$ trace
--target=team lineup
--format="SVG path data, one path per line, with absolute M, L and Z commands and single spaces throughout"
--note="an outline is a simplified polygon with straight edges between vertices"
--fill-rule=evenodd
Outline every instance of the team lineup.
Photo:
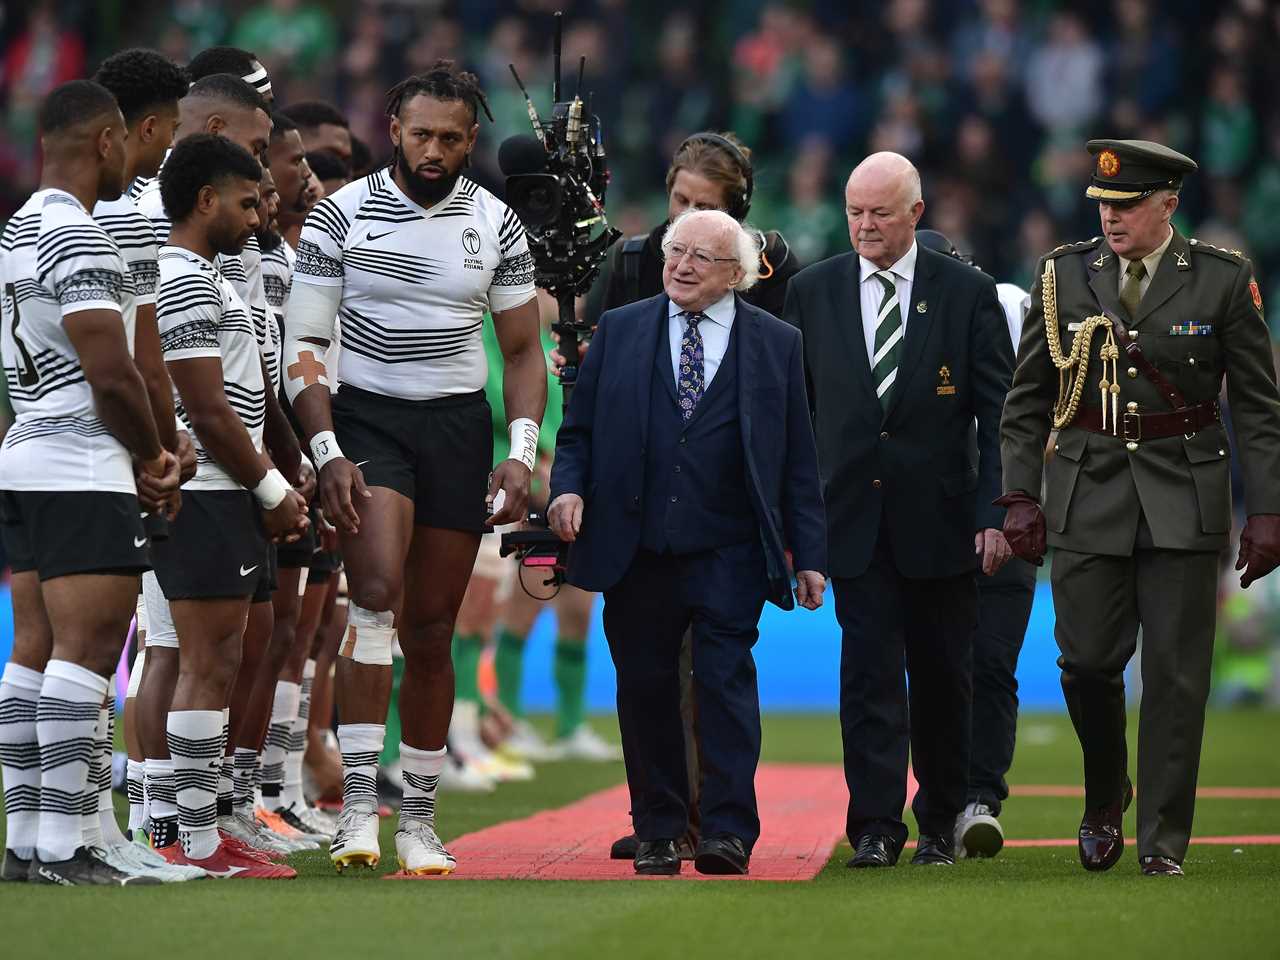
M 436 831 L 437 794 L 474 719 L 475 662 L 460 668 L 457 635 L 484 621 L 474 585 L 494 563 L 481 537 L 525 521 L 537 484 L 550 487 L 550 529 L 572 545 L 565 616 L 603 592 L 635 830 L 613 846 L 640 873 L 746 873 L 759 828 L 752 785 L 761 747 L 752 646 L 763 606 L 818 608 L 830 583 L 844 636 L 840 678 L 852 867 L 893 867 L 906 841 L 907 750 L 919 780 L 917 865 L 998 853 L 1017 697 L 986 701 L 1008 742 L 969 742 L 981 707 L 970 677 L 975 629 L 1001 635 L 996 675 L 1012 680 L 1039 562 L 1052 545 L 1064 688 L 1085 756 L 1086 806 L 1078 847 L 1085 869 L 1108 870 L 1121 854 L 1120 819 L 1133 796 L 1124 743 L 1123 672 L 1141 621 L 1150 649 L 1171 651 L 1168 669 L 1150 668 L 1139 779 L 1139 853 L 1143 873 L 1180 875 L 1190 833 L 1211 646 L 1217 561 L 1231 525 L 1225 437 L 1217 398 L 1226 370 L 1250 498 L 1239 564 L 1248 583 L 1280 562 L 1280 407 L 1256 282 L 1245 259 L 1185 239 L 1168 225 L 1190 159 L 1145 141 L 1095 141 L 1092 186 L 1108 237 L 1050 252 L 1031 293 L 994 283 L 918 222 L 923 210 L 919 173 L 896 153 L 869 156 L 850 176 L 844 201 L 855 251 L 800 271 L 781 234 L 749 231 L 750 165 L 736 138 L 698 133 L 678 148 L 694 169 L 746 171 L 746 193 L 709 198 L 709 179 L 672 165 L 669 222 L 613 248 L 604 277 L 580 307 L 600 322 L 558 441 L 554 471 L 544 477 L 549 372 L 532 250 L 520 214 L 465 173 L 489 104 L 475 77 L 443 59 L 388 91 L 389 163 L 326 190 L 303 149 L 344 130 L 321 110 L 278 111 L 267 69 L 249 52 L 218 46 L 181 67 L 153 50 L 127 50 L 51 92 L 40 109 L 43 178 L 0 235 L 4 367 L 15 418 L 0 447 L 0 531 L 13 568 L 14 651 L 0 681 L 0 747 L 7 828 L 2 879 L 56 885 L 148 885 L 210 878 L 291 879 L 288 854 L 325 846 L 338 872 L 380 863 L 379 763 L 392 743 L 404 778 L 393 855 L 408 876 L 448 875 L 460 866 Z M 304 793 L 302 769 L 313 693 L 333 669 L 323 708 L 337 719 L 339 815 L 316 808 Z M 127 834 L 112 811 L 113 674 L 134 617 L 140 649 L 129 678 Z M 1192 351 L 1140 325 L 1178 291 L 1176 280 L 1224 318 Z M 1151 611 L 1129 593 L 1173 576 L 1190 585 L 1176 611 Z M 339 136 L 331 148 L 351 170 L 352 142 Z

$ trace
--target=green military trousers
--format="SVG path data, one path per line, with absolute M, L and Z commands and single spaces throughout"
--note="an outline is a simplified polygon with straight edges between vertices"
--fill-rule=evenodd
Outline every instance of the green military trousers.
M 1191 833 L 1206 703 L 1209 691 L 1219 576 L 1219 553 L 1144 548 L 1142 535 L 1132 556 L 1107 556 L 1056 549 L 1052 565 L 1052 585 L 1063 692 L 1084 756 L 1086 808 L 1093 809 L 1117 802 L 1124 789 L 1128 768 L 1124 682 L 1124 668 L 1135 652 L 1139 625 L 1143 630 L 1142 687 L 1139 721 L 1137 794 L 1138 856 L 1162 856 L 1183 861 Z

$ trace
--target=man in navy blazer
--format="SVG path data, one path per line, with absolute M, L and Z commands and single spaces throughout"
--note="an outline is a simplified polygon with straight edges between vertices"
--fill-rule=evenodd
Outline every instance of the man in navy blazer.
M 753 238 L 727 214 L 704 209 L 676 218 L 663 241 L 665 294 L 606 312 L 601 319 L 558 436 L 548 515 L 553 531 L 571 543 L 568 581 L 584 589 L 605 593 L 604 626 L 617 672 L 619 718 L 638 845 L 635 871 L 670 875 L 681 869 L 674 842 L 687 830 L 689 793 L 679 701 L 678 657 L 685 629 L 693 630 L 693 671 L 702 746 L 702 835 L 693 860 L 700 873 L 745 873 L 759 829 L 753 782 L 760 749 L 759 707 L 752 648 L 764 602 L 794 608 L 786 552 L 791 551 L 797 582 L 795 600 L 808 609 L 820 607 L 825 586 L 826 528 L 803 367 L 803 344 L 798 331 L 736 295 L 757 280 L 760 259 Z
M 846 776 L 851 796 L 845 829 L 855 850 L 851 868 L 894 866 L 908 836 L 903 814 L 907 793 L 908 753 L 919 787 L 912 805 L 920 829 L 914 864 L 942 865 L 954 863 L 954 827 L 966 801 L 969 759 L 973 628 L 977 617 L 974 554 L 989 576 L 1011 556 L 1001 528 L 1004 509 L 993 505 L 1000 483 L 999 420 L 1011 377 L 1012 349 L 992 278 L 916 242 L 915 228 L 924 210 L 919 173 L 904 156 L 879 152 L 859 163 L 846 184 L 845 203 L 853 251 L 808 267 L 790 281 L 784 316 L 803 333 L 831 541 L 830 566 L 837 618 L 842 626 L 841 719 Z

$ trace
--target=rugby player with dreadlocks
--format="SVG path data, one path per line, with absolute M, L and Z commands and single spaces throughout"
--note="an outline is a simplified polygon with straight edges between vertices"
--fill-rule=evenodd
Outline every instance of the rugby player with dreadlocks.
M 316 205 L 303 228 L 285 323 L 284 385 L 313 450 L 325 515 L 338 527 L 350 585 L 348 628 L 340 649 L 337 678 L 338 735 L 344 768 L 343 812 L 330 851 L 335 866 L 374 865 L 380 857 L 375 779 L 390 695 L 392 650 L 397 636 L 406 661 L 400 700 L 404 796 L 395 843 L 399 863 L 410 874 L 449 873 L 456 865 L 434 830 L 435 799 L 455 693 L 450 637 L 483 532 L 524 519 L 539 425 L 545 406 L 547 388 L 534 286 L 534 265 L 519 218 L 505 204 L 463 174 L 478 136 L 478 111 L 489 109 L 475 77 L 442 60 L 390 90 L 386 106 L 394 158 L 388 166 L 343 187 Z M 504 359 L 504 406 L 512 435 L 511 456 L 490 472 L 493 439 L 489 407 L 482 392 L 488 373 L 481 332 L 484 312 L 491 311 Z M 335 370 L 324 364 L 336 317 L 340 317 L 340 359 Z M 331 400 L 329 380 L 336 377 L 341 387 Z

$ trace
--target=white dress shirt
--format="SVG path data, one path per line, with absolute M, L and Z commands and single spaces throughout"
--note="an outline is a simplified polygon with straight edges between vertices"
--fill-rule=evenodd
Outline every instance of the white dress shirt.
M 1164 254 L 1172 240 L 1172 228 L 1170 228 L 1169 235 L 1159 247 L 1142 259 L 1146 269 L 1146 274 L 1140 282 L 1140 293 L 1144 296 Z M 1119 292 L 1123 292 L 1124 286 L 1128 279 L 1127 272 L 1129 266 L 1133 261 L 1118 256 L 1119 264 Z
M 708 318 L 698 323 L 698 330 L 703 340 L 704 392 L 709 387 L 725 354 L 736 311 L 734 292 L 730 292 L 701 312 Z M 669 337 L 674 380 L 678 385 L 680 378 L 680 362 L 681 346 L 688 321 L 682 310 L 673 300 L 669 305 Z
M 885 293 L 883 284 L 875 276 L 882 269 L 860 255 L 860 301 L 863 330 L 869 363 L 874 367 L 874 345 L 877 320 Z M 911 247 L 895 264 L 888 268 L 893 277 L 898 296 L 904 339 L 911 309 L 911 297 L 918 250 L 917 243 L 913 240 Z

